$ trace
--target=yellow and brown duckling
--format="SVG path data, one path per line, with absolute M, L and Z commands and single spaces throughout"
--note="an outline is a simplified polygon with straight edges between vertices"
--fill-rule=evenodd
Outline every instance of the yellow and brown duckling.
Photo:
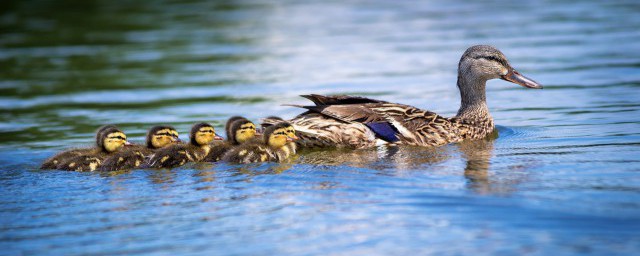
M 151 127 L 146 136 L 146 145 L 129 145 L 124 147 L 123 149 L 104 160 L 100 169 L 102 171 L 115 171 L 135 168 L 140 166 L 147 159 L 152 157 L 156 150 L 180 141 L 177 132 L 174 127 L 163 125 Z
M 59 163 L 56 165 L 56 169 L 75 171 L 93 171 L 100 167 L 103 160 L 120 150 L 124 146 L 129 144 L 126 135 L 120 130 L 113 126 L 98 132 L 97 147 L 93 149 L 77 155 L 59 159 Z
M 254 123 L 242 117 L 231 117 L 227 122 L 225 127 L 227 138 L 225 141 L 217 142 L 219 143 L 214 142 L 210 151 L 204 161 L 207 162 L 215 162 L 221 160 L 225 153 L 232 149 L 233 147 L 244 143 L 254 139 L 256 136 L 256 127 Z
M 91 147 L 89 148 L 80 148 L 70 149 L 59 153 L 51 157 L 44 161 L 40 168 L 41 169 L 55 169 L 59 163 L 68 159 L 81 155 L 90 153 L 95 151 L 97 147 Z M 95 137 L 96 141 L 96 145 L 100 145 L 102 137 L 102 133 L 106 130 L 112 128 L 118 128 L 114 125 L 106 125 L 101 127 L 96 131 L 96 135 Z
M 297 152 L 297 145 L 295 141 L 299 139 L 296 135 L 295 129 L 292 125 L 281 118 L 276 116 L 270 116 L 264 119 L 268 120 L 272 123 L 268 123 L 264 122 L 261 125 L 263 129 L 265 129 L 270 126 L 274 124 L 285 122 L 285 123 L 289 124 L 286 128 L 287 134 L 290 138 L 294 138 L 294 141 L 288 142 L 287 145 L 288 148 L 292 154 L 296 154 Z
M 222 140 L 222 138 L 216 135 L 215 132 L 214 127 L 207 123 L 198 123 L 193 126 L 190 133 L 190 139 L 189 143 L 181 144 L 174 144 L 157 150 L 144 167 L 157 168 L 166 168 L 177 167 L 185 164 L 188 162 L 200 162 L 207 156 L 211 148 L 210 143 L 214 140 Z
M 291 138 L 287 133 L 287 127 L 292 125 L 286 122 L 282 122 L 277 124 L 267 127 L 264 132 L 262 141 L 258 140 L 254 140 L 244 144 L 239 145 L 233 148 L 223 156 L 223 160 L 226 161 L 236 163 L 250 163 L 271 161 L 274 162 L 281 162 L 287 159 L 292 153 L 287 146 L 287 143 L 291 142 L 295 139 L 295 135 Z

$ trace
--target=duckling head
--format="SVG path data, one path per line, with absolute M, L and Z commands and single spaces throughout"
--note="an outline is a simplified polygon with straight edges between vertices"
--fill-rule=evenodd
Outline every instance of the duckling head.
M 227 121 L 225 125 L 225 132 L 227 140 L 228 141 L 232 143 L 235 143 L 233 138 L 232 138 L 234 134 L 233 133 L 231 130 L 232 125 L 235 121 L 242 120 L 249 120 L 244 117 L 240 116 L 231 116 Z
M 129 144 L 126 135 L 120 130 L 116 128 L 109 128 L 104 130 L 101 134 L 102 139 L 99 141 L 98 145 L 103 151 L 108 152 L 115 152 L 123 146 Z
M 204 123 L 200 123 L 193 125 L 190 134 L 190 142 L 192 145 L 201 146 L 207 145 L 214 140 L 222 140 L 222 138 L 216 135 L 214 128 L 212 125 L 202 122 Z
M 104 125 L 97 129 L 95 138 L 96 140 L 96 145 L 99 145 L 97 146 L 102 147 L 103 140 L 104 138 L 103 133 L 108 130 L 113 129 L 118 129 L 118 127 L 112 124 L 108 124 L 110 125 Z
M 293 138 L 287 134 L 287 127 L 292 125 L 286 122 L 283 122 L 266 128 L 263 136 L 266 144 L 273 148 L 280 148 L 284 146 L 289 142 L 293 141 Z
M 256 128 L 255 124 L 250 121 L 245 119 L 244 120 L 240 119 L 242 120 L 237 120 L 232 123 L 230 129 L 230 133 L 228 139 L 231 143 L 236 144 L 241 144 L 255 137 L 256 135 Z
M 486 45 L 478 45 L 468 48 L 462 56 L 459 64 L 458 85 L 461 91 L 472 91 L 480 89 L 484 92 L 485 81 L 499 78 L 522 86 L 527 88 L 542 89 L 542 85 L 529 78 L 525 77 L 512 67 L 503 53 L 494 47 Z M 472 88 L 474 87 L 484 87 L 482 88 Z
M 172 126 L 158 125 L 160 126 L 155 126 L 150 129 L 147 134 L 146 139 L 146 145 L 148 148 L 157 149 L 180 141 L 178 136 L 178 132 Z

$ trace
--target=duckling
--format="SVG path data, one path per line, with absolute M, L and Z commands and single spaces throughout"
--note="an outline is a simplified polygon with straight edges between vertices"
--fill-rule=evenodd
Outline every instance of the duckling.
M 75 156 L 70 157 L 66 159 L 61 159 L 61 160 L 56 167 L 57 169 L 75 171 L 94 171 L 101 165 L 103 160 L 116 152 L 126 145 L 130 145 L 127 141 L 127 137 L 122 131 L 114 127 L 103 130 L 99 135 L 100 139 L 97 140 L 98 144 L 96 148 L 91 151 Z
M 225 153 L 235 146 L 249 141 L 256 137 L 256 129 L 255 125 L 247 119 L 240 117 L 231 117 L 227 122 L 225 129 L 227 133 L 227 137 L 226 141 L 214 144 L 211 150 L 207 156 L 204 160 L 206 162 L 215 162 L 220 160 Z
M 100 148 L 102 137 L 102 133 L 107 130 L 113 128 L 117 129 L 116 125 L 106 125 L 99 128 L 96 132 L 96 137 L 95 135 L 96 143 L 97 147 L 85 148 L 79 148 L 67 150 L 57 154 L 44 161 L 40 168 L 41 169 L 55 169 L 59 163 L 67 160 L 71 158 L 85 154 L 91 153 Z
M 296 136 L 295 129 L 293 125 L 289 125 L 289 126 L 285 128 L 287 132 L 287 136 L 288 136 L 294 140 L 286 144 L 288 148 L 292 154 L 296 154 L 297 152 L 297 146 L 296 142 L 299 138 Z M 277 123 L 286 122 L 285 120 L 279 117 L 275 116 L 270 116 L 266 118 L 263 120 L 268 120 L 272 123 L 263 122 L 261 125 L 262 129 L 264 129 L 269 126 L 273 125 L 273 123 Z
M 286 145 L 289 142 L 293 141 L 293 139 L 287 135 L 287 127 L 292 125 L 286 122 L 282 122 L 268 127 L 267 127 L 264 132 L 262 141 L 254 141 L 236 146 L 223 156 L 223 160 L 226 161 L 236 163 L 247 163 L 271 161 L 276 162 L 281 162 L 288 158 L 291 154 L 291 152 Z
M 145 159 L 150 158 L 156 150 L 164 147 L 176 142 L 179 142 L 178 133 L 174 128 L 170 126 L 161 125 L 152 127 L 148 132 L 146 136 L 146 145 L 132 145 L 128 146 L 104 160 L 100 169 L 102 171 L 113 171 L 136 168 L 137 167 L 144 163 Z
M 190 132 L 190 142 L 187 144 L 176 144 L 165 147 L 158 150 L 155 153 L 143 167 L 158 168 L 166 168 L 177 167 L 185 164 L 190 161 L 193 162 L 198 162 L 203 160 L 209 152 L 211 148 L 210 143 L 214 140 L 222 140 L 222 138 L 216 135 L 215 132 L 214 127 L 207 123 L 198 123 L 193 126 Z

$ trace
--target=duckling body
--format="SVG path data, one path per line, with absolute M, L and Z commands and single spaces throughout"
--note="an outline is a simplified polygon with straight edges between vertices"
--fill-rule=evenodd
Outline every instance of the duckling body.
M 145 160 L 151 157 L 158 149 L 179 141 L 178 137 L 178 133 L 172 126 L 153 126 L 148 132 L 146 138 L 146 145 L 129 145 L 104 160 L 100 168 L 101 171 L 113 171 L 137 168 L 146 161 Z
M 265 129 L 263 141 L 255 140 L 234 147 L 225 154 L 222 159 L 225 161 L 235 163 L 241 163 L 272 162 L 280 162 L 284 161 L 292 155 L 291 150 L 285 145 L 293 139 L 286 134 L 286 127 L 291 125 L 285 122 L 282 122 L 275 125 L 268 127 Z
M 247 143 L 231 148 L 221 159 L 228 162 L 237 163 L 248 163 L 265 162 L 269 161 L 273 162 L 277 162 L 279 161 L 278 157 L 273 150 L 269 148 L 261 142 L 255 141 Z
M 132 145 L 131 147 L 127 147 L 120 152 L 115 153 L 104 160 L 99 169 L 101 171 L 115 171 L 128 169 L 132 169 L 137 167 L 144 163 L 146 158 L 152 155 L 154 151 L 144 146 L 140 145 Z
M 512 68 L 502 53 L 491 46 L 480 45 L 469 48 L 460 59 L 457 84 L 461 95 L 461 106 L 456 116 L 449 118 L 441 116 L 433 112 L 416 108 L 412 106 L 355 96 L 302 95 L 316 104 L 313 106 L 298 106 L 308 110 L 289 121 L 300 138 L 298 145 L 304 147 L 338 147 L 361 148 L 373 147 L 379 144 L 404 144 L 431 147 L 443 145 L 469 139 L 473 140 L 484 138 L 494 130 L 494 123 L 487 106 L 485 89 L 487 80 L 499 78 L 529 88 L 539 89 L 543 87 L 531 79 L 525 77 Z M 277 123 L 278 120 L 265 119 L 265 124 Z
M 89 171 L 93 171 L 97 170 L 99 166 L 101 166 L 103 159 L 107 156 L 102 152 L 97 153 L 93 154 L 90 153 L 76 156 L 65 159 L 56 166 L 56 169 L 82 172 Z
M 215 162 L 221 160 L 225 153 L 232 149 L 233 147 L 250 141 L 254 139 L 256 135 L 256 128 L 254 124 L 250 121 L 242 117 L 234 117 L 229 119 L 225 127 L 227 135 L 227 139 L 224 141 L 214 142 L 210 151 L 203 161 L 208 162 Z
M 92 147 L 90 148 L 77 148 L 64 151 L 57 154 L 49 158 L 42 163 L 40 169 L 55 169 L 63 162 L 67 162 L 71 159 L 81 155 L 94 154 L 101 151 L 101 148 Z M 106 130 L 113 128 L 117 128 L 113 125 L 106 125 L 101 127 L 96 131 L 96 135 L 95 137 L 96 141 L 96 145 L 99 145 L 102 137 L 102 133 Z
M 114 127 L 115 128 L 109 128 L 98 134 L 101 139 L 97 139 L 98 144 L 96 148 L 86 151 L 84 151 L 80 154 L 62 159 L 61 158 L 56 166 L 56 169 L 75 171 L 94 171 L 98 169 L 106 158 L 114 154 L 129 142 L 126 141 L 126 135 L 118 129 Z
M 157 168 L 168 168 L 177 167 L 185 164 L 188 162 L 201 162 L 207 155 L 211 148 L 210 144 L 214 139 L 218 140 L 223 139 L 215 135 L 214 129 L 210 124 L 204 123 L 199 123 L 192 127 L 190 135 L 190 142 L 185 144 L 174 144 L 157 150 L 144 167 Z

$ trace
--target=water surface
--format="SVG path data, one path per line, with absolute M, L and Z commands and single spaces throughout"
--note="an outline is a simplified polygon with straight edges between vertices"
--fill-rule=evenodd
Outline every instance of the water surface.
M 638 1 L 577 2 L 569 1 L 492 2 L 440 1 L 416 2 L 372 1 L 165 1 L 154 4 L 108 1 L 10 1 L 1 3 L 0 22 L 0 245 L 3 254 L 337 254 L 437 254 L 441 255 L 498 254 L 552 255 L 565 254 L 629 255 L 640 252 L 640 19 Z M 191 124 L 201 121 L 212 122 L 220 132 L 227 117 L 240 114 L 255 120 L 272 114 L 289 118 L 302 111 L 281 104 L 305 104 L 299 94 L 315 93 L 360 95 L 409 104 L 448 116 L 456 114 L 460 98 L 455 85 L 457 62 L 467 46 L 490 43 L 503 51 L 518 70 L 545 85 L 545 90 L 529 90 L 501 81 L 488 82 L 488 103 L 499 129 L 490 139 L 429 149 L 409 147 L 304 152 L 291 163 L 250 165 L 196 164 L 173 170 L 136 170 L 113 173 L 84 173 L 36 170 L 42 160 L 67 147 L 90 145 L 96 126 L 117 123 L 133 141 L 142 141 L 146 129 L 155 124 L 170 123 L 185 136 Z

